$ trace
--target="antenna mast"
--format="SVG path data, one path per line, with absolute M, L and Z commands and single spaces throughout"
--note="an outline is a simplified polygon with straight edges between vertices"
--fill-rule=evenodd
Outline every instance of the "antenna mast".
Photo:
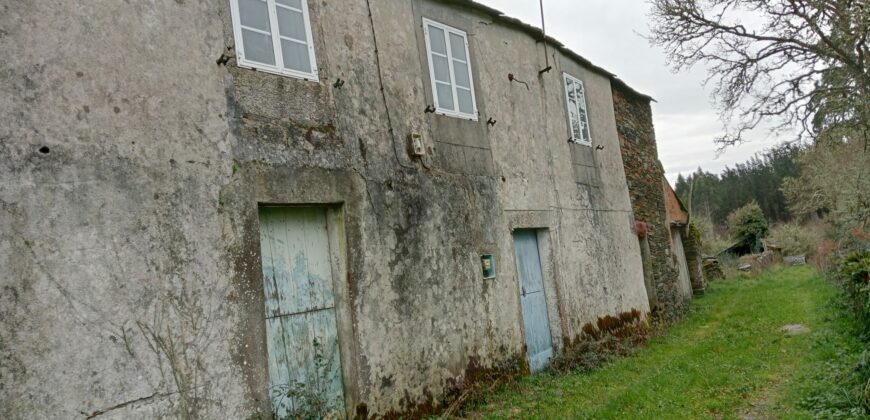
M 549 55 L 547 49 L 547 37 L 546 33 L 544 13 L 543 0 L 539 0 L 540 8 L 542 29 L 543 37 L 542 41 L 544 46 L 545 60 L 546 67 L 538 72 L 542 74 L 550 71 L 553 67 L 549 65 Z

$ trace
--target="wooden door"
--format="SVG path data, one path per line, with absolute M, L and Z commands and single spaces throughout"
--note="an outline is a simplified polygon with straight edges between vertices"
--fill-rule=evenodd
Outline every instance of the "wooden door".
M 265 300 L 265 315 L 268 361 L 268 385 L 274 413 L 280 418 L 288 418 L 335 415 L 343 417 L 345 412 L 333 288 L 333 276 L 325 208 L 261 207 L 259 212 L 263 277 Z
M 536 230 L 515 230 L 513 234 L 518 278 L 520 289 L 525 341 L 530 368 L 533 373 L 542 370 L 547 364 L 554 354 L 543 282 L 543 275 Z

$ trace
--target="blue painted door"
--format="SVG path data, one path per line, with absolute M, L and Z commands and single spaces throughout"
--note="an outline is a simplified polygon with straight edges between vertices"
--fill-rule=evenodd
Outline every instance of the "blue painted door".
M 521 299 L 526 348 L 531 371 L 536 372 L 542 370 L 553 356 L 553 348 L 548 316 L 546 299 L 543 284 L 543 276 L 536 230 L 515 230 L 513 235 Z
M 262 207 L 259 212 L 263 277 L 265 300 L 265 315 L 268 361 L 268 389 L 274 412 L 279 418 L 289 418 L 336 415 L 343 418 L 345 412 L 332 278 L 333 277 L 327 228 L 326 210 L 321 208 L 298 208 Z

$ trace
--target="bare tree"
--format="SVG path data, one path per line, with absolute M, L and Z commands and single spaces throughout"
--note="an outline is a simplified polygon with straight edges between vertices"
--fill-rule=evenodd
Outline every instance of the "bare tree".
M 722 147 L 742 142 L 745 133 L 765 123 L 773 132 L 796 131 L 799 138 L 814 138 L 819 131 L 848 124 L 854 131 L 867 133 L 870 126 L 870 48 L 867 43 L 870 30 L 870 5 L 867 0 L 651 0 L 652 42 L 667 50 L 670 64 L 678 71 L 702 62 L 708 67 L 707 83 L 714 83 L 714 96 L 720 108 L 726 131 L 725 135 L 717 140 Z

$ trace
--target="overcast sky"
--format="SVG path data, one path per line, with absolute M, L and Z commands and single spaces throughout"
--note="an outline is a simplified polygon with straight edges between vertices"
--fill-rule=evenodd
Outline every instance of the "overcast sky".
M 547 33 L 560 41 L 575 52 L 613 73 L 634 88 L 655 98 L 653 113 L 660 159 L 672 184 L 679 173 L 687 174 L 700 167 L 707 171 L 718 173 L 724 168 L 746 160 L 756 153 L 780 142 L 759 132 L 751 142 L 729 148 L 717 158 L 713 139 L 722 134 L 722 125 L 710 98 L 711 87 L 701 86 L 706 73 L 700 66 L 689 72 L 673 73 L 666 63 L 664 51 L 650 45 L 642 36 L 648 34 L 648 20 L 649 6 L 646 0 L 544 0 Z M 538 0 L 477 0 L 534 26 L 540 27 L 540 12 Z

